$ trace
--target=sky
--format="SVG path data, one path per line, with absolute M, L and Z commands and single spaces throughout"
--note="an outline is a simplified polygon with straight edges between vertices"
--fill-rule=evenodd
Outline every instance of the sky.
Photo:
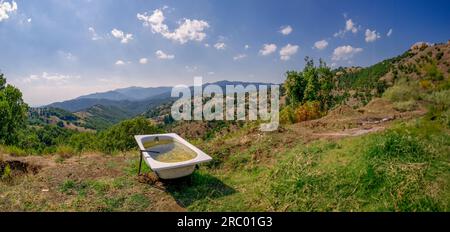
M 263 1 L 259 0 L 191 0 L 179 1 L 137 0 L 41 0 L 37 1 L 23 0 L 0 0 L 0 72 L 4 73 L 9 83 L 21 89 L 26 102 L 34 106 L 75 98 L 81 95 L 132 86 L 172 86 L 180 84 L 193 85 L 193 77 L 202 76 L 205 83 L 222 80 L 282 83 L 288 70 L 302 70 L 305 56 L 309 56 L 317 60 L 321 58 L 330 66 L 367 66 L 402 53 L 415 43 L 421 41 L 433 43 L 446 42 L 450 39 L 450 1 L 408 1 L 380 0 L 376 1 L 324 0 Z

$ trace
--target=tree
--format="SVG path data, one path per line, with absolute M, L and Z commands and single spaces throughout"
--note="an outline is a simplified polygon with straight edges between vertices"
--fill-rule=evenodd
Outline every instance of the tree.
M 321 110 L 326 110 L 332 107 L 334 100 L 332 93 L 334 86 L 333 74 L 331 70 L 321 58 L 318 63 L 320 63 L 318 68 L 317 69 L 318 81 L 319 91 L 317 97 L 317 99 L 320 103 Z
M 305 66 L 302 72 L 292 71 L 287 72 L 287 79 L 285 84 L 286 92 L 291 104 L 295 105 L 299 104 L 303 104 L 307 102 L 318 101 L 320 104 L 320 109 L 325 110 L 331 107 L 333 100 L 332 91 L 334 87 L 333 74 L 330 68 L 321 59 L 318 67 L 314 66 L 314 61 L 307 56 L 305 59 Z
M 7 85 L 3 74 L 0 74 L 0 142 L 8 145 L 17 143 L 18 132 L 25 124 L 27 116 L 28 106 L 22 99 L 22 94 L 20 90 L 11 85 Z
M 143 117 L 138 117 L 133 119 L 123 121 L 117 124 L 105 131 L 100 134 L 100 143 L 99 145 L 101 150 L 106 153 L 110 153 L 116 151 L 125 151 L 137 147 L 136 143 L 134 139 L 134 135 L 138 135 L 153 134 L 162 132 L 162 130 Z
M 303 72 L 291 71 L 286 72 L 287 78 L 285 85 L 286 90 L 286 94 L 288 97 L 291 104 L 295 104 L 303 102 L 305 87 L 306 89 L 306 83 L 307 83 L 303 76 Z
M 307 101 L 313 101 L 317 100 L 317 95 L 319 91 L 320 86 L 319 85 L 318 74 L 318 70 L 314 65 L 314 64 L 313 60 L 306 56 L 305 61 L 305 67 L 303 71 L 304 78 L 305 78 L 307 82 L 306 87 L 304 93 L 304 100 Z

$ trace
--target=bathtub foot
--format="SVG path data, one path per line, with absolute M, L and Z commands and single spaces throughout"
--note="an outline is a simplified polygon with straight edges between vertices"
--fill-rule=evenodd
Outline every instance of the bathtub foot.
M 138 171 L 138 175 L 140 175 L 141 171 L 142 162 L 143 156 L 142 151 L 140 154 L 140 158 Z

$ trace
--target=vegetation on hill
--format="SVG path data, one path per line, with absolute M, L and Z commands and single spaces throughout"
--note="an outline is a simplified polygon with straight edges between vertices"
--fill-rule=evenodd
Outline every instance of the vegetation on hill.
M 84 127 L 95 130 L 103 130 L 108 128 L 117 123 L 126 119 L 132 118 L 134 116 L 118 107 L 110 106 L 96 105 L 81 112 L 75 113 L 82 117 L 85 121 Z
M 340 68 L 333 71 L 321 61 L 317 67 L 310 58 L 302 71 L 289 71 L 284 85 L 286 102 L 280 116 L 283 123 L 279 130 L 265 133 L 258 130 L 257 123 L 203 122 L 172 122 L 155 124 L 153 120 L 140 117 L 123 121 L 102 131 L 92 132 L 79 132 L 54 125 L 21 125 L 12 123 L 10 127 L 17 139 L 5 144 L 7 133 L 0 134 L 0 140 L 6 145 L 1 147 L 3 153 L 14 155 L 51 154 L 39 158 L 44 164 L 41 172 L 13 178 L 15 174 L 24 172 L 7 160 L 0 160 L 0 194 L 5 200 L 0 202 L 0 209 L 42 211 L 67 210 L 71 211 L 176 210 L 209 211 L 450 211 L 450 135 L 450 45 L 439 44 L 409 51 L 403 55 L 365 68 Z M 166 183 L 152 179 L 150 174 L 135 178 L 140 159 L 132 135 L 158 133 L 166 131 L 179 133 L 213 157 L 213 161 L 201 166 L 189 179 Z M 161 106 L 161 114 L 155 111 L 148 112 L 155 117 L 167 116 L 167 106 Z M 25 163 L 29 158 L 13 157 Z M 5 93 L 0 101 L 10 98 Z M 145 166 L 143 172 L 151 172 Z
M 27 104 L 22 100 L 22 94 L 20 90 L 11 85 L 7 85 L 3 74 L 0 73 L 0 142 L 7 144 L 12 144 L 17 141 L 18 133 L 19 129 L 25 125 L 27 108 L 28 108 Z

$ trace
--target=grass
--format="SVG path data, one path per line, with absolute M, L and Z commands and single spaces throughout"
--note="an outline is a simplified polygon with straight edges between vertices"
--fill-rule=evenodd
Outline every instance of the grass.
M 401 123 L 386 132 L 345 139 L 336 142 L 330 141 L 316 141 L 305 146 L 301 143 L 277 156 L 279 161 L 271 167 L 253 164 L 247 161 L 247 153 L 238 153 L 226 160 L 221 169 L 206 169 L 194 176 L 200 182 L 188 186 L 174 196 L 190 199 L 187 209 L 195 211 L 258 211 L 262 210 L 287 211 L 450 211 L 449 197 L 450 171 L 448 160 L 450 160 L 450 137 L 448 128 L 442 127 L 440 123 L 422 119 L 405 123 Z M 216 198 L 213 193 L 218 189 L 209 183 L 217 182 L 209 180 L 202 183 L 201 179 L 207 179 L 208 175 L 215 176 L 223 185 L 232 187 L 235 192 Z M 264 147 L 264 141 L 253 145 L 249 150 L 250 154 L 259 146 Z
M 425 117 L 404 122 L 399 122 L 386 131 L 357 137 L 350 137 L 336 141 L 324 140 L 306 141 L 300 136 L 287 129 L 276 132 L 260 134 L 255 127 L 248 127 L 213 138 L 205 142 L 199 140 L 194 142 L 214 158 L 214 162 L 204 165 L 190 177 L 174 183 L 167 183 L 165 192 L 137 181 L 139 158 L 137 151 L 113 155 L 68 157 L 60 162 L 53 172 L 36 176 L 26 175 L 12 185 L 0 180 L 0 210 L 47 211 L 148 211 L 169 210 L 210 211 L 450 211 L 450 132 L 448 124 L 448 102 L 441 99 L 448 97 L 448 91 L 444 90 L 434 95 L 424 96 L 425 101 L 432 102 L 435 110 L 431 110 Z M 142 173 L 151 172 L 147 165 L 142 165 Z M 60 148 L 61 153 L 72 153 L 70 149 Z M 47 193 L 40 191 L 44 188 L 50 188 Z
M 0 181 L 0 194 L 5 200 L 0 202 L 0 209 L 8 211 L 13 210 L 36 211 L 133 211 L 178 210 L 184 208 L 190 211 L 450 211 L 450 136 L 449 129 L 438 119 L 423 118 L 398 123 L 386 131 L 357 137 L 350 137 L 336 141 L 318 140 L 304 144 L 303 140 L 298 138 L 288 147 L 282 134 L 291 132 L 268 133 L 262 136 L 246 138 L 252 129 L 242 130 L 211 140 L 207 145 L 214 144 L 208 152 L 216 158 L 220 158 L 218 163 L 203 166 L 188 178 L 174 183 L 167 183 L 166 190 L 162 191 L 138 182 L 136 177 L 139 160 L 137 152 L 126 153 L 114 156 L 91 157 L 83 156 L 69 158 L 54 171 L 61 175 L 24 176 L 13 185 Z M 40 191 L 43 187 L 51 189 L 47 194 Z M 143 172 L 149 172 L 148 166 L 143 165 Z M 95 174 L 95 168 L 101 168 L 99 174 Z
M 449 181 L 442 182 L 440 178 L 450 175 L 448 163 L 450 143 L 440 138 L 445 138 L 450 141 L 448 131 L 437 129 L 436 125 L 422 122 L 417 125 L 402 125 L 394 130 L 379 134 L 365 136 L 360 138 L 349 138 L 339 142 L 335 149 L 333 143 L 322 143 L 314 144 L 307 148 L 299 147 L 288 153 L 288 158 L 272 171 L 271 179 L 279 180 L 272 184 L 268 192 L 272 197 L 272 204 L 275 209 L 309 211 L 449 211 L 448 192 Z M 424 132 L 432 132 L 425 136 Z

